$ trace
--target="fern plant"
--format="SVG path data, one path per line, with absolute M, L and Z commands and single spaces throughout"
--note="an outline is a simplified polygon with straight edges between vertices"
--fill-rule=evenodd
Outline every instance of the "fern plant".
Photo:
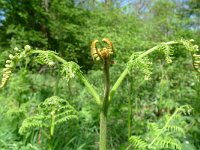
M 148 123 L 148 128 L 147 132 L 143 137 L 139 136 L 131 136 L 130 141 L 133 145 L 135 149 L 145 149 L 143 150 L 150 149 L 154 150 L 157 149 L 164 149 L 164 148 L 181 150 L 182 149 L 181 142 L 178 138 L 180 137 L 184 137 L 186 133 L 185 132 L 185 128 L 184 128 L 187 123 L 186 124 L 187 118 L 186 114 L 187 115 L 190 114 L 192 109 L 189 105 L 185 105 L 176 109 L 174 113 L 170 116 L 171 115 L 165 115 L 164 119 L 156 123 Z
M 10 57 L 10 62 L 7 61 L 3 72 L 3 77 L 0 88 L 2 88 L 7 82 L 11 74 L 11 70 L 16 66 L 18 61 L 23 58 L 34 54 L 38 54 L 37 57 L 37 61 L 43 64 L 47 64 L 52 67 L 57 62 L 61 63 L 62 67 L 61 71 L 65 78 L 69 79 L 74 78 L 76 74 L 85 85 L 89 91 L 93 96 L 95 101 L 98 106 L 100 113 L 100 135 L 99 150 L 106 150 L 107 138 L 107 129 L 108 113 L 111 102 L 112 104 L 114 94 L 130 71 L 134 69 L 137 69 L 145 73 L 146 78 L 143 79 L 145 80 L 150 77 L 151 73 L 150 67 L 151 63 L 147 57 L 151 53 L 156 51 L 164 53 L 165 58 L 168 63 L 172 63 L 173 47 L 177 45 L 183 45 L 188 52 L 190 52 L 193 60 L 193 66 L 199 74 L 199 67 L 200 63 L 199 61 L 200 55 L 197 54 L 198 46 L 193 44 L 193 40 L 185 40 L 165 42 L 158 45 L 142 53 L 138 54 L 134 52 L 129 61 L 128 62 L 126 67 L 112 87 L 110 89 L 110 76 L 109 71 L 111 55 L 113 54 L 113 47 L 112 43 L 109 39 L 105 38 L 102 41 L 108 45 L 102 48 L 97 48 L 98 40 L 93 41 L 91 45 L 91 52 L 92 58 L 96 61 L 101 61 L 103 65 L 104 79 L 104 93 L 103 98 L 98 94 L 93 86 L 88 81 L 83 75 L 81 71 L 79 66 L 74 62 L 68 62 L 62 58 L 58 56 L 58 54 L 52 51 L 34 50 L 29 47 L 31 46 L 25 46 L 24 50 L 19 51 L 15 54 L 16 58 Z M 51 118 L 55 124 L 54 111 L 52 111 Z M 52 127 L 50 132 L 53 133 L 53 124 Z M 41 119 L 40 117 L 35 119 Z M 155 141 L 151 145 L 155 144 Z
M 23 135 L 27 133 L 32 129 L 37 129 L 41 131 L 47 138 L 50 142 L 49 146 L 49 150 L 53 149 L 53 138 L 55 127 L 56 126 L 67 121 L 77 119 L 77 115 L 76 111 L 67 101 L 56 96 L 51 96 L 53 97 L 48 98 L 38 106 L 37 110 L 37 114 L 29 117 L 24 120 L 19 130 L 19 133 Z

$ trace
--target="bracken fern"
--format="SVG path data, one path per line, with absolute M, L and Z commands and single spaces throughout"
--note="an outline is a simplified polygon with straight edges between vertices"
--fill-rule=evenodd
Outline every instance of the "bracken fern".
M 49 128 L 51 127 L 51 123 L 52 115 L 54 118 L 54 125 L 57 125 L 65 122 L 70 120 L 77 119 L 77 115 L 76 111 L 67 101 L 56 96 L 51 96 L 53 97 L 48 98 L 38 106 L 37 110 L 37 114 L 33 116 L 31 116 L 25 119 L 22 124 L 19 131 L 20 134 L 24 134 L 34 128 Z
M 185 137 L 185 133 L 184 126 L 182 125 L 186 124 L 186 120 L 185 115 L 191 114 L 190 113 L 192 109 L 190 106 L 186 105 L 185 105 L 178 108 L 176 109 L 174 113 L 170 116 L 171 115 L 166 115 L 164 118 L 164 120 L 160 120 L 159 122 L 155 123 L 148 123 L 148 132 L 144 135 L 142 137 L 140 136 L 133 136 L 130 138 L 130 142 L 133 144 L 134 148 L 139 149 L 153 149 L 151 150 L 160 149 L 166 148 L 174 150 L 174 149 L 181 150 L 181 141 L 178 139 L 181 137 Z M 162 123 L 163 125 L 161 128 Z

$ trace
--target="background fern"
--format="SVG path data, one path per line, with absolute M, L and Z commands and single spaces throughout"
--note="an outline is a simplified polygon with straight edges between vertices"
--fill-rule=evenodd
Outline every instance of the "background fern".
M 76 111 L 75 110 L 67 101 L 60 98 L 56 96 L 52 96 L 54 97 L 47 98 L 44 102 L 39 105 L 37 111 L 36 109 L 37 114 L 33 116 L 31 116 L 27 118 L 23 121 L 22 125 L 19 130 L 20 134 L 24 134 L 31 130 L 31 129 L 36 127 L 41 128 L 50 128 L 51 124 L 51 113 L 54 113 L 55 115 L 55 125 L 66 122 L 66 121 L 70 120 L 77 119 Z
M 72 120 L 77 119 L 77 114 L 75 110 L 67 101 L 56 96 L 51 96 L 53 97 L 48 98 L 43 102 L 39 105 L 35 115 L 27 117 L 23 122 L 19 130 L 19 133 L 24 135 L 34 130 L 38 130 L 41 135 L 45 137 L 48 139 L 53 141 L 54 132 L 54 128 L 58 125 L 63 124 L 61 123 L 66 123 Z M 38 135 L 38 136 L 42 136 L 40 135 Z
M 176 109 L 174 113 L 171 115 L 166 115 L 163 117 L 157 122 L 149 122 L 148 125 L 147 129 L 147 133 L 141 136 L 133 136 L 130 138 L 130 142 L 133 143 L 133 147 L 139 149 L 153 149 L 151 150 L 158 149 L 173 149 L 182 150 L 182 142 L 184 141 L 180 140 L 185 137 L 185 132 L 188 124 L 187 115 L 191 113 L 192 108 L 190 106 L 186 105 L 185 106 L 181 106 L 181 107 Z

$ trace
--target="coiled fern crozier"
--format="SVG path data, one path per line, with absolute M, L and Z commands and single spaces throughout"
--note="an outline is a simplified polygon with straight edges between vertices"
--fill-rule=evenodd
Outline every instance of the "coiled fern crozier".
M 31 47 L 28 45 L 26 45 L 23 50 L 24 51 L 19 50 L 16 46 L 14 49 L 15 53 L 13 54 L 9 54 L 9 59 L 6 60 L 6 62 L 5 66 L 3 70 L 3 77 L 1 81 L 0 88 L 0 89 L 5 86 L 10 77 L 12 72 L 14 68 L 21 59 L 26 57 L 28 52 L 30 51 Z
M 107 138 L 107 115 L 109 110 L 110 104 L 113 100 L 113 97 L 117 89 L 118 89 L 122 82 L 132 69 L 136 68 L 142 71 L 146 76 L 144 80 L 148 78 L 151 74 L 151 70 L 149 70 L 150 66 L 152 62 L 149 61 L 147 56 L 153 52 L 158 51 L 163 53 L 167 62 L 172 64 L 173 46 L 180 45 L 184 46 L 187 51 L 190 52 L 193 60 L 193 65 L 195 70 L 200 74 L 200 55 L 197 54 L 198 50 L 198 46 L 193 44 L 193 40 L 184 40 L 165 42 L 161 43 L 154 47 L 144 52 L 140 53 L 136 53 L 134 52 L 127 64 L 123 72 L 119 76 L 117 80 L 110 89 L 110 81 L 109 68 L 111 56 L 114 52 L 113 51 L 113 47 L 112 43 L 109 39 L 105 38 L 102 41 L 106 43 L 108 47 L 97 48 L 98 40 L 94 40 L 91 45 L 91 55 L 94 61 L 100 61 L 103 63 L 104 81 L 105 86 L 104 87 L 104 93 L 103 98 L 98 94 L 93 86 L 88 81 L 83 75 L 80 69 L 79 65 L 74 62 L 68 62 L 62 58 L 58 56 L 58 54 L 50 50 L 46 51 L 42 50 L 33 50 L 28 44 L 21 50 L 17 50 L 14 55 L 10 55 L 3 70 L 3 76 L 1 84 L 0 89 L 5 86 L 14 68 L 20 60 L 31 55 L 37 55 L 36 59 L 38 63 L 45 64 L 52 66 L 61 63 L 62 67 L 61 71 L 64 77 L 68 79 L 73 78 L 77 75 L 80 79 L 85 85 L 94 98 L 95 101 L 100 111 L 100 135 L 99 150 L 106 150 Z M 138 137 L 132 137 L 132 142 L 141 141 L 139 146 L 146 147 L 145 140 L 143 141 Z M 162 138 L 155 138 L 157 139 L 148 145 L 148 148 L 151 148 L 156 145 L 157 141 Z M 167 127 L 169 128 L 169 124 L 163 129 L 159 130 L 159 137 L 166 131 Z M 178 144 L 172 144 L 178 142 L 171 140 L 171 144 L 177 146 L 171 146 L 179 149 Z M 24 129 L 26 129 L 26 125 L 20 130 L 23 134 Z M 178 109 L 176 114 L 181 111 L 181 110 L 186 107 L 182 107 L 182 109 Z M 171 129 L 177 129 L 177 131 L 182 131 L 177 128 L 173 128 L 171 125 Z M 155 124 L 151 124 L 152 127 L 157 128 Z M 51 116 L 55 115 L 53 110 Z M 45 119 L 40 117 L 37 119 Z M 157 129 L 160 129 L 159 125 Z M 173 114 L 171 117 L 174 118 Z M 164 144 L 165 146 L 168 144 Z

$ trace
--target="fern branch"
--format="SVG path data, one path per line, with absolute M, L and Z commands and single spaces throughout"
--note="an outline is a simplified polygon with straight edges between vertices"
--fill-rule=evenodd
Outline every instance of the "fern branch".
M 100 97 L 97 93 L 95 89 L 93 87 L 88 81 L 82 74 L 80 70 L 76 70 L 78 71 L 76 73 L 79 78 L 85 85 L 95 99 L 96 103 L 100 106 L 101 106 L 101 102 Z M 67 61 L 57 55 L 54 55 L 54 58 L 63 64 L 67 64 Z M 30 54 L 39 54 L 45 52 L 42 50 L 35 50 L 30 52 L 32 53 Z
M 130 69 L 130 66 L 128 65 L 127 66 L 120 76 L 115 83 L 110 92 L 109 99 L 109 103 L 111 103 L 113 97 L 116 91 L 121 84 L 124 79 L 128 73 Z M 131 60 L 130 59 L 128 63 L 133 63 L 137 61 L 151 53 L 159 49 L 160 45 L 158 45 L 148 50 L 140 55 L 132 62 L 131 62 L 133 60 L 131 58 Z M 169 41 L 171 42 L 166 42 L 165 45 L 169 45 L 178 44 L 178 42 L 174 41 Z

